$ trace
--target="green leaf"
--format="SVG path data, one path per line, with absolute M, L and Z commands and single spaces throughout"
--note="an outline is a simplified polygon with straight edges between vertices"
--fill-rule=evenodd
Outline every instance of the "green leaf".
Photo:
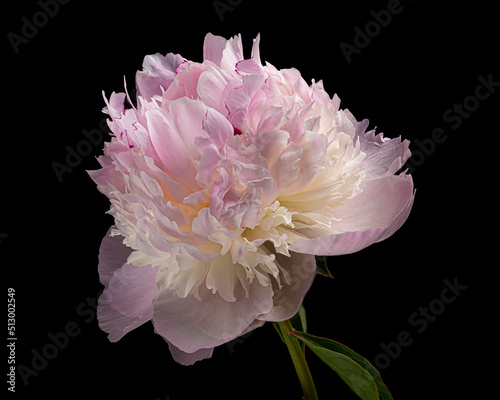
M 273 326 L 276 330 L 281 340 L 286 344 L 285 340 L 283 336 L 283 332 L 281 330 L 279 323 L 275 322 L 273 322 Z
M 305 309 L 303 305 L 301 305 L 298 312 L 290 320 L 291 323 L 294 329 L 298 331 L 307 332 L 307 328 L 306 313 Z M 303 341 L 299 341 L 299 343 L 302 349 L 302 352 L 305 352 L 305 344 Z
M 325 256 L 315 256 L 316 259 L 317 273 L 318 274 L 331 278 L 333 278 L 333 277 L 328 268 L 327 262 Z
M 343 379 L 354 392 L 363 400 L 393 400 L 392 396 L 383 382 L 379 373 L 366 359 L 347 347 L 339 343 L 332 340 L 311 335 L 304 332 L 294 331 L 290 334 L 302 341 Z
M 303 305 L 302 304 L 299 310 L 296 315 L 292 317 L 290 321 L 291 321 L 293 327 L 297 330 L 303 332 L 307 332 L 307 328 L 306 313 L 305 309 Z

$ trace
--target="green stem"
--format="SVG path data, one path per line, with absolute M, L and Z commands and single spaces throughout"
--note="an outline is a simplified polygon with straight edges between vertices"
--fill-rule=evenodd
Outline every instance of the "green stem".
M 316 390 L 312 376 L 305 358 L 304 351 L 298 340 L 290 335 L 294 328 L 289 320 L 281 322 L 275 323 L 282 338 L 287 347 L 289 352 L 303 391 L 303 400 L 316 400 L 318 399 Z

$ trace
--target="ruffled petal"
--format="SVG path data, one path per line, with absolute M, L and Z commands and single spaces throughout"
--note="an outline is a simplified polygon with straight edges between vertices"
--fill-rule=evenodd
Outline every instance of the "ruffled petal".
M 165 57 L 158 53 L 156 54 L 146 56 L 143 63 L 143 70 L 137 72 L 136 76 L 137 94 L 149 101 L 153 96 L 162 94 L 162 89 L 166 91 L 175 78 L 177 67 L 185 60 L 178 54 L 169 53 Z
M 215 109 L 224 116 L 228 116 L 228 112 L 225 104 L 226 100 L 234 86 L 233 81 L 234 83 L 235 78 L 233 75 L 222 69 L 211 66 L 199 76 L 197 91 L 200 98 L 207 106 Z
M 356 139 L 359 139 L 361 151 L 365 153 L 366 157 L 364 161 L 367 165 L 364 171 L 366 175 L 366 179 L 387 175 L 393 175 L 402 167 L 411 154 L 409 147 L 409 140 L 403 140 L 402 142 L 400 137 L 392 139 L 384 137 L 382 133 L 376 135 L 374 130 L 364 133 L 369 123 L 366 119 L 356 124 Z

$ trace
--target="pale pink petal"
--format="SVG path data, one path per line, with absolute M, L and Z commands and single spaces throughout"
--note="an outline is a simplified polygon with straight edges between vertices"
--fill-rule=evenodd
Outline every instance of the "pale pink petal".
M 156 54 L 146 56 L 143 62 L 143 70 L 136 73 L 137 95 L 143 97 L 148 101 L 155 95 L 162 95 L 162 90 L 166 90 L 174 80 L 176 75 L 176 69 L 184 60 L 180 55 L 171 53 L 164 56 L 158 53 Z
M 203 128 L 211 142 L 218 148 L 222 148 L 226 141 L 234 135 L 234 129 L 227 119 L 221 114 L 211 108 L 208 108 L 205 119 L 203 122 Z
M 107 286 L 115 271 L 120 268 L 127 262 L 128 257 L 132 251 L 132 249 L 123 244 L 123 236 L 119 235 L 115 236 L 111 236 L 111 231 L 117 228 L 113 226 L 108 230 L 101 243 L 99 250 L 99 258 L 98 269 L 100 281 L 103 285 Z
M 165 92 L 162 97 L 164 101 L 179 99 L 183 97 L 187 97 L 191 99 L 198 99 L 197 87 L 198 85 L 198 80 L 201 74 L 208 68 L 206 65 L 192 62 L 187 62 L 181 65 L 185 65 L 185 69 L 179 70 L 175 79 Z
M 155 279 L 156 269 L 152 268 L 148 266 L 140 268 L 128 264 L 124 264 L 123 266 L 115 271 L 98 301 L 97 313 L 99 324 L 102 330 L 108 333 L 109 340 L 113 342 L 117 341 L 127 333 L 151 319 L 153 315 L 153 304 L 156 297 L 159 293 Z
M 186 138 L 182 137 L 178 131 L 172 118 L 162 109 L 156 110 L 150 110 L 146 112 L 148 127 L 151 137 L 151 141 L 159 158 L 170 175 L 182 183 L 194 186 L 195 178 L 198 170 L 193 158 L 194 154 L 189 152 Z M 191 115 L 187 114 L 182 117 L 189 119 Z M 199 122 L 201 128 L 201 119 Z M 194 121 L 189 122 L 194 124 Z
M 259 49 L 260 43 L 260 32 L 253 41 L 252 51 L 251 54 L 251 58 L 256 61 L 259 65 L 263 65 L 261 64 L 260 53 L 260 47 Z
M 103 95 L 105 103 L 106 103 L 107 107 L 103 108 L 103 112 L 110 115 L 113 118 L 120 118 L 124 112 L 124 102 L 126 97 L 126 93 L 118 93 L 112 92 L 109 101 L 107 100 L 103 90 Z
M 413 184 L 409 176 L 385 176 L 381 178 L 364 181 L 361 186 L 363 191 L 355 197 L 347 200 L 345 204 L 335 209 L 335 216 L 341 220 L 332 223 L 332 235 L 315 237 L 318 233 L 324 235 L 323 231 L 317 232 L 313 230 L 301 232 L 312 239 L 301 238 L 291 244 L 290 250 L 303 253 L 319 255 L 336 255 L 347 254 L 358 251 L 389 236 L 402 224 L 408 215 L 413 201 Z
M 267 162 L 259 153 L 256 147 L 252 145 L 245 147 L 240 136 L 234 136 L 226 142 L 227 161 L 220 170 L 221 176 L 214 182 L 210 202 L 210 211 L 213 216 L 235 227 L 248 227 L 253 229 L 260 219 L 261 211 L 275 200 L 277 195 L 277 186 L 267 167 Z
M 272 309 L 272 290 L 271 286 L 264 287 L 259 284 L 251 284 L 249 291 L 249 296 L 245 298 L 245 293 L 240 284 L 235 289 L 236 302 L 226 302 L 218 293 L 214 294 L 202 285 L 199 291 L 201 301 L 191 296 L 181 299 L 172 291 L 166 290 L 162 292 L 155 303 L 153 321 L 156 331 L 168 341 L 184 352 L 192 353 L 201 349 L 208 349 L 225 343 L 243 334 L 256 318 L 262 314 L 266 314 Z
M 289 319 L 297 313 L 301 305 L 305 295 L 308 291 L 313 281 L 316 274 L 316 261 L 314 255 L 295 253 L 291 252 L 289 257 L 279 254 L 276 255 L 276 263 L 290 275 L 290 281 L 282 283 L 281 289 L 275 281 L 273 281 L 273 307 L 269 313 L 259 316 L 258 319 L 264 321 L 272 321 L 277 322 Z
M 298 143 L 298 144 L 302 150 L 300 158 L 292 167 L 298 169 L 299 172 L 294 182 L 289 185 L 284 190 L 280 190 L 280 195 L 283 197 L 299 193 L 308 187 L 318 172 L 324 169 L 323 164 L 322 166 L 328 144 L 328 141 L 325 135 L 321 135 L 311 132 L 305 132 L 302 136 Z
M 197 137 L 195 141 L 196 148 L 200 155 L 200 160 L 198 173 L 196 179 L 201 185 L 210 186 L 217 177 L 218 173 L 217 168 L 225 156 L 225 150 L 224 146 L 226 141 L 234 135 L 234 129 L 230 123 L 219 113 L 212 108 L 208 108 L 203 123 L 203 129 L 207 137 Z M 199 192 L 200 198 L 210 198 L 210 191 L 202 193 Z M 192 205 L 193 198 L 187 199 Z
M 303 151 L 302 147 L 292 142 L 290 142 L 280 156 L 272 165 L 270 171 L 278 187 L 279 194 L 286 192 L 294 183 L 297 179 L 300 173 L 300 169 L 297 165 L 301 158 Z
M 335 209 L 333 214 L 341 221 L 336 221 L 333 226 L 333 230 L 340 233 L 342 232 L 357 231 L 389 226 L 392 222 L 406 207 L 413 196 L 413 183 L 411 177 L 405 176 L 390 175 L 379 178 L 363 181 L 360 186 L 363 191 L 353 198 L 346 200 L 345 204 Z
M 265 82 L 265 76 L 249 75 L 245 75 L 241 81 L 242 87 L 235 87 L 229 94 L 225 102 L 225 106 L 229 112 L 228 118 L 231 123 L 242 132 L 249 132 L 253 134 L 256 132 L 256 127 L 261 118 L 260 112 L 253 114 L 252 111 L 256 106 L 266 101 L 267 96 L 262 89 Z
M 378 241 L 378 242 L 386 239 L 396 232 L 404 223 L 407 219 L 409 215 L 412 208 L 415 196 L 415 190 L 414 193 L 405 207 L 402 211 L 393 221 L 389 227 Z M 408 177 L 411 179 L 411 176 Z
M 235 77 L 231 74 L 221 69 L 211 66 L 199 76 L 197 91 L 200 98 L 204 104 L 215 109 L 224 116 L 227 116 L 228 112 L 226 108 L 225 102 L 235 84 Z
M 292 243 L 289 249 L 293 251 L 310 254 L 321 255 L 339 255 L 350 254 L 359 251 L 380 240 L 388 228 L 382 227 L 363 231 L 350 232 L 308 239 L 301 238 Z
M 203 56 L 204 60 L 208 60 L 213 62 L 220 67 L 220 62 L 222 58 L 223 52 L 225 48 L 227 43 L 226 39 L 220 36 L 213 35 L 212 33 L 208 33 L 205 37 L 203 48 Z
M 366 179 L 373 178 L 379 176 L 395 174 L 404 164 L 411 154 L 409 147 L 409 140 L 403 140 L 402 142 L 400 137 L 392 139 L 384 137 L 382 133 L 375 135 L 375 129 L 365 133 L 368 123 L 366 119 L 356 124 L 356 139 L 359 139 L 361 151 L 366 154 L 365 162 L 367 166 L 364 170 L 366 174 Z
M 172 344 L 167 341 L 171 353 L 174 360 L 180 364 L 187 366 L 192 365 L 196 362 L 204 359 L 211 358 L 213 353 L 214 348 L 207 348 L 201 349 L 192 353 L 188 353 L 181 350 Z
M 236 65 L 236 70 L 239 74 L 243 75 L 247 74 L 256 75 L 262 75 L 263 73 L 262 66 L 257 63 L 258 62 L 253 59 L 246 59 L 248 60 L 243 60 L 238 62 Z
M 271 169 L 276 161 L 277 161 L 286 148 L 287 147 L 290 136 L 288 132 L 283 130 L 273 130 L 260 135 L 256 136 L 253 143 L 257 148 L 262 156 L 267 160 L 268 167 Z
M 195 155 L 197 152 L 195 141 L 196 137 L 206 137 L 206 133 L 203 129 L 203 124 L 207 111 L 207 107 L 201 102 L 186 98 L 180 98 L 169 103 L 169 113 L 176 127 L 178 134 L 181 139 L 186 150 L 191 155 Z
M 225 49 L 223 50 L 222 57 L 220 63 L 220 67 L 230 72 L 234 72 L 236 68 L 236 64 L 243 59 L 243 50 L 242 45 L 241 34 L 233 37 L 228 40 Z

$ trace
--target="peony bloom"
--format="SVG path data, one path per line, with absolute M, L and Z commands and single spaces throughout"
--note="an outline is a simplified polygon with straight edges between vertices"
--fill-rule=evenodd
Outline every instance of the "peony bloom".
M 398 172 L 410 154 L 407 141 L 386 138 L 367 129 L 368 120 L 358 122 L 349 111 L 339 109 L 340 99 L 326 94 L 321 81 L 307 85 L 296 69 L 277 69 L 269 63 L 262 65 L 259 53 L 259 35 L 254 41 L 251 58 L 244 60 L 240 35 L 228 40 L 208 33 L 204 43 L 204 62 L 188 61 L 175 54 L 145 56 L 142 70 L 136 75 L 137 103 L 135 107 L 126 93 L 112 93 L 103 111 L 110 115 L 109 125 L 113 135 L 99 160 L 102 169 L 88 172 L 101 191 L 109 198 L 115 223 L 103 240 L 99 256 L 99 275 L 105 289 L 99 301 L 98 314 L 100 326 L 113 342 L 151 319 L 156 332 L 167 341 L 174 359 L 186 365 L 211 356 L 214 348 L 270 321 L 281 321 L 291 318 L 297 311 L 315 276 L 315 255 L 337 255 L 355 252 L 389 237 L 404 223 L 411 209 L 414 194 L 411 176 Z M 126 97 L 132 108 L 124 108 Z

